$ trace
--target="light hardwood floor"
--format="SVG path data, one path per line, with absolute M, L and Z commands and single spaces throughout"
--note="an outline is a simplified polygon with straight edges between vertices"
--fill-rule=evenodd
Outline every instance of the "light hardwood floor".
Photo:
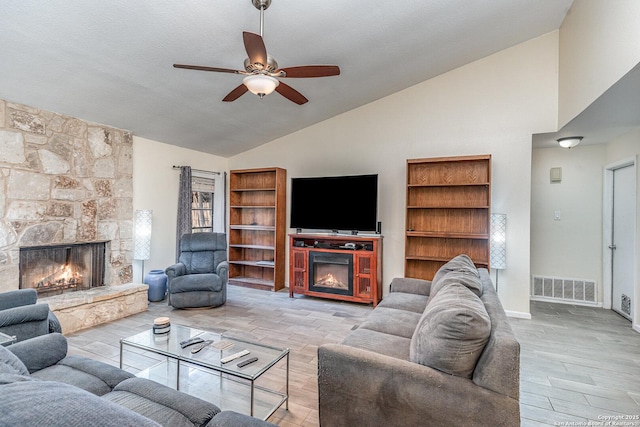
M 555 426 L 572 421 L 587 424 L 588 420 L 600 421 L 607 416 L 638 416 L 640 411 L 640 334 L 631 330 L 630 323 L 608 310 L 567 305 L 535 302 L 531 304 L 532 320 L 509 319 L 522 345 L 521 362 L 521 409 L 523 426 Z M 117 366 L 119 362 L 119 339 L 149 328 L 154 318 L 168 315 L 173 322 L 216 331 L 226 331 L 267 344 L 291 349 L 290 410 L 280 409 L 268 420 L 282 426 L 318 426 L 317 395 L 317 347 L 323 343 L 340 341 L 369 314 L 371 306 L 296 296 L 291 300 L 286 290 L 274 293 L 229 285 L 227 304 L 221 307 L 207 310 L 173 310 L 165 302 L 151 303 L 147 312 L 95 327 L 69 335 L 70 353 L 88 356 Z M 640 426 L 638 420 L 625 424 L 611 424 Z M 135 372 L 140 367 L 127 365 L 128 370 Z M 615 422 L 629 422 L 620 418 Z

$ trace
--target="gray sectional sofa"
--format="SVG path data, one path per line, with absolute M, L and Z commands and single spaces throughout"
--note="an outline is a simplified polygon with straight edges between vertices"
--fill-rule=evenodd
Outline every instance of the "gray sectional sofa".
M 145 427 L 149 426 L 186 427 L 265 427 L 274 425 L 255 418 L 229 411 L 222 411 L 215 405 L 147 379 L 137 378 L 131 374 L 115 367 L 86 357 L 67 355 L 67 341 L 59 332 L 33 338 L 5 347 L 0 346 L 0 426 L 40 426 Z
M 340 344 L 325 344 L 318 349 L 319 418 L 322 427 L 365 425 L 370 426 L 500 426 L 511 427 L 520 425 L 519 396 L 519 369 L 520 347 L 510 327 L 487 270 L 477 269 L 466 255 L 459 255 L 443 266 L 430 281 L 402 278 L 392 280 L 390 292 L 357 329 L 351 332 Z
M 22 341 L 37 336 L 53 332 L 62 332 L 61 325 L 58 319 L 50 310 L 48 304 L 37 304 L 37 291 L 34 289 L 19 289 L 17 290 L 0 293 L 0 331 L 8 335 L 16 337 L 16 341 Z

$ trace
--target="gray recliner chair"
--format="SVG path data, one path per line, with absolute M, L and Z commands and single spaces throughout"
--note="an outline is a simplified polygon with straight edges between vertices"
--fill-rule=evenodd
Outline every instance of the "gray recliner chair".
M 228 268 L 226 235 L 222 233 L 203 232 L 183 235 L 180 241 L 180 249 L 179 262 L 169 267 L 165 271 L 168 277 L 167 286 L 168 304 L 176 308 L 193 308 L 214 307 L 222 305 L 226 302 L 226 291 L 228 279 Z
M 18 290 L 5 292 L 0 294 L 0 331 L 8 335 L 15 336 L 17 341 L 23 341 L 30 338 L 55 332 L 62 332 L 60 323 L 56 316 L 50 311 L 48 304 L 37 304 L 37 291 L 34 289 L 20 289 Z

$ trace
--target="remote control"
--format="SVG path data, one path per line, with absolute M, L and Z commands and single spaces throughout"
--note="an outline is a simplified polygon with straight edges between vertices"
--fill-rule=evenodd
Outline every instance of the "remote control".
M 239 352 L 223 358 L 221 359 L 221 363 L 224 364 L 228 363 L 236 359 L 249 354 L 249 350 L 244 350 Z
M 236 365 L 240 368 L 241 368 L 252 363 L 257 361 L 258 359 L 257 357 L 253 357 L 241 362 L 240 362 Z
M 207 346 L 211 344 L 214 341 L 210 340 L 207 340 L 200 343 L 198 343 L 191 349 L 191 353 L 193 354 L 197 353 Z
M 180 342 L 180 345 L 183 349 L 191 345 L 201 343 L 205 340 L 203 338 L 199 337 L 194 337 Z

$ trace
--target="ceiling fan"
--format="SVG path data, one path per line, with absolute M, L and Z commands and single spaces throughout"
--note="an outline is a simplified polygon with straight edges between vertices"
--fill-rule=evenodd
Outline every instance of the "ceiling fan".
M 266 48 L 263 40 L 264 12 L 271 4 L 271 0 L 251 0 L 253 5 L 260 10 L 260 35 L 248 32 L 243 32 L 243 41 L 248 57 L 244 62 L 244 70 L 238 70 L 223 68 L 193 65 L 173 64 L 175 68 L 238 74 L 245 75 L 243 83 L 231 91 L 222 101 L 227 102 L 232 102 L 248 91 L 252 92 L 261 98 L 275 91 L 296 104 L 301 105 L 309 101 L 301 93 L 277 79 L 280 78 L 305 78 L 335 76 L 340 74 L 339 66 L 332 65 L 309 65 L 279 68 L 275 59 L 267 54 Z

